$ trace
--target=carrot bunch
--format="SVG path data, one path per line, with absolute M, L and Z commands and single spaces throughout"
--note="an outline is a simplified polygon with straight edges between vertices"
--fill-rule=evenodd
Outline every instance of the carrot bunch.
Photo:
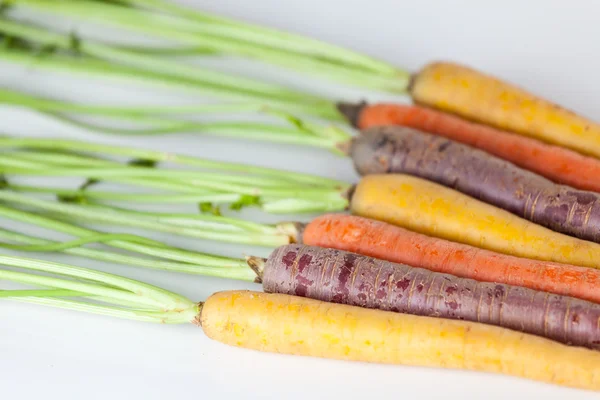
M 149 264 L 115 255 L 80 250 L 83 243 L 102 242 L 118 248 L 164 257 L 162 269 L 247 280 L 256 278 L 270 294 L 241 292 L 217 293 L 200 306 L 177 295 L 111 277 L 80 271 L 82 276 L 98 278 L 99 286 L 26 276 L 0 270 L 0 277 L 40 285 L 39 291 L 8 293 L 4 297 L 155 322 L 200 324 L 208 336 L 227 344 L 261 350 L 352 360 L 452 367 L 499 372 L 583 388 L 598 389 L 598 352 L 573 347 L 600 348 L 600 306 L 600 194 L 596 176 L 600 169 L 600 125 L 490 76 L 454 63 L 431 63 L 414 75 L 361 55 L 291 35 L 283 37 L 263 29 L 195 13 L 161 1 L 79 2 L 58 5 L 34 0 L 18 0 L 14 3 L 59 16 L 79 17 L 156 35 L 186 46 L 202 46 L 203 51 L 247 56 L 290 68 L 317 72 L 365 87 L 409 94 L 417 105 L 335 103 L 317 96 L 155 58 L 149 49 L 128 50 L 85 39 L 71 37 L 7 20 L 0 21 L 0 30 L 35 44 L 77 52 L 85 71 L 104 68 L 120 75 L 138 75 L 150 81 L 194 87 L 220 96 L 252 100 L 251 111 L 262 101 L 277 112 L 291 111 L 338 121 L 342 114 L 360 129 L 397 124 L 426 131 L 445 139 L 410 130 L 370 130 L 351 140 L 345 132 L 315 128 L 285 114 L 295 127 L 286 130 L 263 125 L 214 124 L 209 127 L 226 135 L 323 147 L 350 155 L 363 178 L 355 185 L 308 176 L 168 155 L 169 160 L 227 171 L 217 173 L 134 168 L 72 154 L 9 154 L 0 161 L 0 173 L 46 176 L 83 176 L 90 181 L 104 179 L 175 191 L 171 194 L 145 195 L 145 201 L 204 201 L 200 208 L 216 213 L 214 204 L 234 203 L 234 207 L 257 206 L 268 212 L 340 211 L 348 206 L 356 216 L 325 215 L 306 224 L 288 223 L 274 226 L 246 223 L 217 215 L 206 218 L 133 211 L 99 204 L 104 200 L 134 200 L 134 196 L 84 190 L 69 191 L 13 185 L 7 181 L 0 199 L 16 208 L 0 207 L 0 215 L 54 227 L 79 238 L 66 243 L 46 242 L 3 232 L 13 243 L 2 246 L 29 251 L 68 251 L 140 266 Z M 70 219 L 91 220 L 229 242 L 278 246 L 268 258 L 250 257 L 246 261 L 193 253 L 136 237 L 103 234 L 19 209 L 25 205 Z M 161 129 L 136 133 L 162 133 L 184 129 L 206 129 L 208 125 L 152 120 L 148 110 L 86 107 L 7 92 L 8 101 L 60 116 L 63 111 L 133 118 L 140 122 L 161 123 Z M 118 305 L 139 303 L 150 311 L 85 306 L 73 300 L 52 301 L 52 297 L 100 296 Z M 0 146 L 63 150 L 74 144 L 67 141 L 1 139 Z M 55 193 L 73 204 L 61 204 L 23 197 L 9 190 Z M 42 64 L 67 67 L 69 58 L 62 54 Z M 84 148 L 129 155 L 114 147 L 89 144 Z M 12 60 L 21 60 L 27 45 L 6 53 Z M 208 20 L 221 29 L 207 35 L 201 25 Z M 165 159 L 165 154 L 135 151 L 154 161 Z M 46 272 L 76 271 L 65 267 L 39 267 Z M 148 298 L 134 299 L 133 289 L 141 289 Z M 4 259 L 8 267 L 24 263 Z M 179 108 L 165 113 L 172 116 L 183 111 Z M 213 264 L 189 267 L 190 262 Z M 134 23 L 134 14 L 146 23 Z M 152 18 L 157 13 L 172 18 Z M 246 104 L 231 109 L 247 110 Z

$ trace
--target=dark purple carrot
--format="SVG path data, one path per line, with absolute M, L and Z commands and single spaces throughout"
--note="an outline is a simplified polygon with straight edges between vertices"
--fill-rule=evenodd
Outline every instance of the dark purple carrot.
M 264 264 L 251 259 L 251 264 L 260 264 L 263 286 L 266 292 L 296 295 L 325 301 L 418 315 L 471 321 L 500 326 L 549 338 L 560 342 L 600 350 L 600 305 L 587 301 L 506 284 L 480 282 L 473 280 L 390 262 L 339 250 L 294 244 L 280 247 L 273 252 Z
M 568 186 L 556 184 L 536 174 L 520 168 L 511 163 L 474 148 L 445 138 L 404 127 L 377 127 L 365 131 L 353 141 L 350 151 L 356 168 L 360 174 L 403 173 L 421 177 L 452 188 L 556 231 L 564 233 L 583 239 L 600 243 L 600 194 L 575 189 Z

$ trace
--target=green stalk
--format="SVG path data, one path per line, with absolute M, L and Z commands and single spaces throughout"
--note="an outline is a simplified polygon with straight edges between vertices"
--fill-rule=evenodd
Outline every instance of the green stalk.
M 28 163 L 23 162 L 23 156 L 6 153 L 0 163 L 4 166 L 2 170 L 6 172 L 15 171 L 20 171 L 24 174 L 35 174 L 35 171 L 25 172 L 25 170 L 35 170 L 40 174 L 54 176 L 72 176 L 91 177 L 96 173 L 102 173 L 108 178 L 115 176 L 134 177 L 184 182 L 194 186 L 219 186 L 213 190 L 232 191 L 238 191 L 232 184 L 243 188 L 245 194 L 250 194 L 275 188 L 286 190 L 297 190 L 301 186 L 296 183 L 290 183 L 280 178 L 258 176 L 232 175 L 228 173 L 195 171 L 191 170 L 163 169 L 157 169 L 127 165 L 110 161 L 94 160 L 94 165 L 90 167 L 85 166 L 77 167 L 71 164 L 68 168 L 61 166 L 51 166 L 42 164 L 38 162 Z M 316 188 L 311 186 L 307 188 L 319 192 L 325 188 Z M 34 158 L 30 155 L 29 160 Z
M 144 45 L 120 45 L 116 44 L 115 47 L 131 52 L 138 53 L 146 55 L 164 57 L 171 57 L 175 56 L 179 57 L 192 56 L 199 56 L 214 55 L 217 53 L 213 50 L 205 47 L 197 46 L 180 46 L 176 47 L 170 46 L 165 47 Z
M 58 289 L 41 289 L 37 290 L 33 289 L 26 290 L 0 290 L 0 299 L 8 297 L 12 298 L 23 297 L 79 297 L 87 295 L 83 292 L 78 292 L 70 290 Z
M 156 259 L 151 259 L 126 255 L 105 250 L 97 250 L 92 248 L 76 247 L 70 247 L 60 250 L 65 253 L 117 264 L 148 268 L 173 272 L 217 277 L 221 278 L 250 281 L 254 281 L 256 277 L 255 273 L 250 270 L 242 260 L 238 261 L 239 267 L 215 267 Z M 0 239 L 27 245 L 42 245 L 59 243 L 31 236 L 0 228 Z
M 198 316 L 201 306 L 196 304 L 184 310 L 178 310 L 174 312 L 149 312 L 144 310 L 134 309 L 104 305 L 100 305 L 70 300 L 42 297 L 18 297 L 16 301 L 65 309 L 131 320 L 164 324 L 178 324 L 189 323 Z
M 300 102 L 315 103 L 324 102 L 324 100 L 318 97 L 293 91 L 277 86 L 206 69 L 130 52 L 89 40 L 78 42 L 76 50 L 85 54 L 105 60 L 112 61 L 155 73 L 168 75 L 197 82 L 202 85 L 209 85 L 217 87 L 233 89 L 268 98 L 274 98 L 284 102 L 296 103 Z M 46 30 L 0 18 L 0 31 L 31 41 L 41 43 L 47 46 L 56 46 L 70 50 L 73 46 L 73 39 L 70 35 L 56 33 Z
M 165 223 L 178 226 L 213 229 L 228 232 L 245 232 L 249 233 L 254 232 L 266 234 L 277 235 L 280 233 L 276 227 L 269 225 L 252 222 L 234 218 L 204 214 L 161 213 L 161 212 L 139 211 L 114 207 L 105 206 L 97 204 L 92 204 L 96 209 L 108 212 L 122 213 L 153 221 L 159 223 Z
M 61 113 L 79 113 L 87 115 L 93 115 L 109 117 L 134 118 L 142 116 L 171 115 L 190 115 L 224 113 L 241 112 L 255 112 L 263 110 L 266 107 L 260 103 L 207 104 L 180 105 L 174 106 L 167 105 L 155 106 L 129 106 L 124 104 L 116 106 L 106 105 L 81 104 L 34 96 L 32 95 L 3 88 L 0 88 L 0 103 L 18 105 L 42 111 Z
M 85 244 L 96 243 L 104 243 L 112 241 L 131 241 L 135 243 L 139 239 L 136 235 L 124 234 L 118 234 L 101 233 L 88 236 L 82 238 L 64 242 L 58 242 L 42 244 L 20 245 L 16 245 L 5 243 L 0 245 L 2 247 L 9 249 L 25 251 L 51 252 L 64 250 L 69 248 L 81 246 Z
M 219 204 L 234 203 L 241 200 L 241 195 L 237 194 L 223 193 L 197 188 L 188 183 L 176 181 L 161 181 L 156 179 L 152 179 L 116 177 L 110 180 L 118 183 L 138 186 L 186 192 L 180 198 L 180 203 L 184 198 L 189 198 L 196 203 L 196 199 L 212 202 Z M 31 155 L 25 157 L 25 152 L 20 152 L 18 155 L 14 153 L 5 153 L 0 159 L 1 165 L 19 168 L 32 169 L 36 171 L 47 167 L 39 162 L 40 158 L 49 159 L 52 157 L 62 156 L 63 158 L 59 165 L 63 164 L 73 166 L 81 164 L 74 155 L 70 154 L 43 155 L 31 152 Z M 170 195 L 176 196 L 176 194 L 158 195 L 151 194 L 147 195 L 142 193 L 138 194 L 116 193 L 109 193 L 103 197 L 101 192 L 98 196 L 105 199 L 134 201 L 134 199 L 143 202 L 150 202 L 168 200 Z M 73 190 L 61 189 L 54 194 L 66 193 L 67 195 L 72 194 L 79 198 L 83 199 L 87 197 L 88 190 L 83 191 L 80 189 Z M 87 165 L 100 166 L 105 165 L 105 161 L 91 159 L 86 162 L 82 162 L 81 165 L 89 166 Z M 32 192 L 49 193 L 47 189 L 38 187 L 39 188 L 30 188 Z M 27 192 L 28 186 L 23 186 Z M 94 198 L 94 193 L 89 196 Z M 9 187 L 20 187 L 11 185 Z M 58 164 L 54 161 L 53 165 Z
M 188 45 L 198 45 L 216 51 L 247 56 L 302 72 L 317 73 L 336 80 L 367 88 L 405 93 L 408 87 L 409 75 L 390 66 L 390 74 L 382 74 L 347 63 L 332 62 L 326 57 L 313 57 L 288 51 L 284 51 L 242 38 L 236 27 L 212 24 L 206 25 L 180 18 L 137 10 L 109 4 L 80 1 L 67 4 L 26 0 L 19 2 L 36 9 L 58 15 L 99 22 L 109 26 L 127 29 Z M 239 37 L 233 38 L 232 33 Z M 105 57 L 110 53 L 103 53 Z
M 252 196 L 261 195 L 262 204 L 260 206 L 264 211 L 276 213 L 297 213 L 327 211 L 337 211 L 346 209 L 348 205 L 346 193 L 348 189 L 305 189 L 300 193 L 300 187 L 291 189 L 284 185 L 282 189 L 264 189 L 260 190 L 255 187 L 248 190 L 248 186 L 223 183 L 219 183 L 204 181 L 200 183 L 195 179 L 178 182 L 174 181 L 160 181 L 153 179 L 139 180 L 135 181 L 131 178 L 113 177 L 117 170 L 106 168 L 99 172 L 97 168 L 92 170 L 92 177 L 98 174 L 105 174 L 104 179 L 111 179 L 116 182 L 138 184 L 145 186 L 165 188 L 171 190 L 178 190 L 189 191 L 191 185 L 199 185 L 213 189 L 224 188 Z M 81 176 L 83 169 L 78 169 L 76 173 L 74 169 L 60 169 L 60 173 L 50 167 L 21 160 L 11 159 L 10 155 L 5 155 L 0 161 L 0 172 L 10 172 L 31 175 L 70 176 Z M 76 198 L 85 199 L 85 193 L 76 192 Z M 137 168 L 135 172 L 140 173 L 141 168 Z M 241 197 L 239 201 L 245 201 Z
M 261 26 L 249 24 L 203 12 L 171 2 L 159 0 L 127 0 L 128 3 L 161 11 L 191 20 L 201 24 L 208 24 L 213 34 L 237 39 L 241 39 L 296 53 L 334 60 L 340 63 L 351 64 L 383 74 L 394 75 L 398 73 L 397 69 L 393 66 L 367 56 L 362 55 L 343 48 L 316 40 Z
M 31 108 L 47 116 L 77 127 L 110 134 L 133 135 L 146 135 L 191 132 L 289 144 L 310 146 L 328 149 L 337 152 L 340 145 L 350 140 L 351 136 L 340 129 L 336 135 L 331 135 L 332 128 L 303 124 L 292 117 L 276 110 L 270 111 L 264 106 L 248 104 L 185 106 L 165 107 L 164 113 L 161 107 L 123 107 L 84 105 L 38 97 L 13 91 L 0 89 L 0 103 L 8 104 Z M 171 113 L 175 115 L 198 111 L 202 113 L 241 111 L 260 111 L 261 110 L 288 119 L 294 119 L 295 125 L 289 126 L 250 122 L 218 122 L 202 123 L 188 120 L 180 121 L 172 118 Z M 117 120 L 151 125 L 151 127 L 137 128 L 116 128 L 83 121 L 70 117 L 64 113 L 72 113 L 110 117 Z M 162 114 L 166 114 L 168 118 L 156 118 Z
M 116 275 L 64 264 L 48 262 L 29 258 L 5 256 L 0 255 L 0 265 L 52 274 L 59 276 L 45 276 L 36 274 L 5 270 L 0 268 L 0 279 L 8 280 L 43 287 L 35 291 L 52 289 L 65 290 L 62 294 L 66 297 L 79 294 L 106 302 L 119 305 L 128 303 L 129 307 L 89 303 L 78 301 L 54 298 L 55 292 L 43 296 L 22 297 L 23 291 L 19 290 L 15 292 L 14 300 L 120 317 L 129 319 L 163 323 L 178 323 L 189 322 L 198 316 L 199 305 L 182 296 L 158 287 Z M 66 278 L 84 279 L 84 282 Z M 2 297 L 12 299 L 3 292 Z
M 241 194 L 251 196 L 263 196 L 267 198 L 299 198 L 307 200 L 319 200 L 333 193 L 339 194 L 339 189 L 305 187 L 301 185 L 282 185 L 281 189 L 277 188 L 277 183 L 261 183 L 260 177 L 254 177 L 232 176 L 219 173 L 212 173 L 198 172 L 189 170 L 134 168 L 128 166 L 105 168 L 65 168 L 61 167 L 42 169 L 17 168 L 8 166 L 0 167 L 0 171 L 7 174 L 15 174 L 37 176 L 76 177 L 84 177 L 96 179 L 102 179 L 114 177 L 127 177 L 185 181 L 194 186 L 219 191 Z M 0 159 L 0 164 L 6 165 L 5 161 Z
M 22 138 L 0 137 L 0 148 L 20 148 L 100 153 L 123 156 L 160 162 L 166 161 L 188 166 L 234 172 L 257 174 L 280 179 L 284 181 L 295 181 L 313 185 L 319 185 L 325 187 L 341 188 L 346 189 L 349 185 L 340 181 L 296 172 L 284 171 L 249 165 L 207 160 L 195 157 L 165 152 L 132 148 L 70 140 L 35 138 Z
M 326 149 L 332 151 L 337 151 L 338 141 L 317 137 L 313 137 L 300 133 L 297 129 L 266 124 L 247 122 L 218 122 L 204 123 L 185 121 L 171 121 L 145 117 L 121 118 L 126 121 L 153 124 L 148 128 L 120 128 L 104 126 L 75 119 L 62 114 L 38 111 L 43 114 L 78 128 L 109 134 L 126 136 L 133 135 L 137 136 L 158 135 L 181 133 L 198 133 L 210 135 L 254 140 L 275 143 L 308 146 Z
M 211 267 L 229 268 L 244 267 L 245 264 L 240 260 L 217 256 L 185 250 L 160 243 L 159 247 L 127 241 L 112 241 L 106 243 L 108 246 L 146 255 L 165 259 Z M 0 215 L 8 218 L 70 235 L 76 237 L 82 237 L 99 234 L 100 232 L 87 228 L 80 227 L 66 222 L 4 206 L 0 206 Z
M 101 296 L 107 299 L 121 300 L 142 305 L 151 306 L 160 306 L 161 302 L 150 298 L 137 295 L 123 290 L 110 288 L 102 286 L 45 276 L 5 270 L 0 269 L 0 280 L 8 280 L 19 283 L 32 285 L 36 285 L 82 292 L 88 294 Z M 4 265 L 13 266 L 22 266 L 23 264 L 7 262 L 6 257 L 2 257 Z
M 29 193 L 37 193 L 54 194 L 61 197 L 80 199 L 84 202 L 91 201 L 109 201 L 133 203 L 166 204 L 212 203 L 217 204 L 221 204 L 234 203 L 240 200 L 240 195 L 234 194 L 157 194 L 136 193 L 132 194 L 118 192 L 100 191 L 89 189 L 84 190 L 78 189 L 69 189 L 46 187 L 42 187 L 10 184 L 8 187 L 14 191 Z
M 146 284 L 108 273 L 51 262 L 37 260 L 28 258 L 0 255 L 0 264 L 6 266 L 56 274 L 68 277 L 82 279 L 89 281 L 100 283 L 101 288 L 124 292 L 134 294 L 131 302 L 136 302 L 135 297 L 146 298 L 141 304 L 162 303 L 170 306 L 177 307 L 184 305 L 188 302 L 184 297 L 171 293 L 165 290 L 152 285 Z M 81 284 L 80 289 L 76 289 L 74 285 L 69 287 L 69 284 L 61 284 L 62 288 L 103 296 L 102 290 L 88 291 L 86 285 L 92 285 L 68 280 L 74 284 Z M 41 286 L 52 287 L 58 287 L 52 284 L 42 283 Z M 116 296 L 122 296 L 118 293 L 112 293 Z M 44 276 L 34 275 L 36 277 L 44 278 Z M 110 289 L 107 285 L 115 288 L 117 289 Z M 111 297 L 111 294 L 105 297 Z M 123 300 L 130 300 L 123 298 Z
M 197 94 L 208 95 L 237 100 L 259 102 L 275 109 L 280 109 L 300 114 L 313 116 L 335 121 L 344 121 L 344 117 L 339 113 L 333 103 L 314 104 L 294 103 L 286 102 L 266 96 L 260 96 L 230 88 L 217 87 L 209 84 L 201 85 L 197 82 L 191 80 L 110 63 L 84 56 L 72 57 L 60 54 L 42 55 L 35 55 L 28 51 L 4 48 L 0 47 L 0 57 L 2 61 L 14 63 L 31 68 L 42 69 L 81 75 L 88 77 L 104 79 L 108 78 L 117 79 L 121 82 L 128 83 L 138 83 L 164 89 L 175 90 Z
M 277 247 L 289 243 L 289 237 L 283 235 L 243 232 L 227 232 L 223 231 L 193 228 L 177 225 L 161 223 L 148 217 L 138 217 L 133 213 L 123 212 L 107 207 L 97 207 L 90 205 L 65 204 L 47 201 L 5 191 L 0 191 L 0 199 L 21 205 L 31 206 L 49 212 L 58 213 L 68 218 L 129 227 L 149 230 L 202 239 L 218 241 L 227 243 L 246 244 L 270 247 Z M 0 213 L 6 213 L 6 210 L 0 209 Z
M 129 234 L 116 234 L 98 233 L 100 234 L 90 235 L 82 238 L 67 242 L 59 243 L 53 243 L 33 245 L 23 246 L 19 245 L 5 244 L 0 245 L 2 247 L 27 251 L 60 251 L 71 247 L 75 247 L 90 243 L 104 243 L 112 241 L 129 241 L 135 243 L 149 244 L 147 242 L 154 242 L 138 236 Z M 158 243 L 159 247 L 162 247 L 162 244 Z

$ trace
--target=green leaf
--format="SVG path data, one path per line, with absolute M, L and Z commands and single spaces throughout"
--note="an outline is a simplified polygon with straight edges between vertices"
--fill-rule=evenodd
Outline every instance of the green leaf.
M 91 186 L 98 184 L 100 181 L 99 179 L 92 178 L 88 178 L 78 189 L 83 192 L 84 191 L 88 189 Z
M 128 162 L 128 165 L 140 167 L 152 168 L 156 167 L 156 166 L 158 162 L 155 160 L 139 158 L 132 160 Z
M 253 206 L 259 206 L 261 205 L 260 198 L 259 196 L 243 195 L 242 195 L 239 200 L 234 203 L 230 204 L 230 209 L 238 211 L 242 209 L 243 208 Z
M 278 110 L 274 110 L 270 108 L 266 108 L 265 111 L 268 114 L 280 117 L 282 118 L 301 131 L 308 134 L 313 135 L 316 133 L 311 129 L 299 118 L 291 114 L 284 111 Z
M 64 203 L 85 204 L 87 203 L 87 199 L 83 193 L 80 194 L 72 195 L 66 195 L 60 194 L 56 195 L 56 199 L 60 202 Z
M 75 32 L 71 32 L 69 35 L 70 46 L 69 46 L 72 51 L 77 54 L 81 54 L 81 40 L 77 35 Z
M 4 174 L 0 174 L 0 189 L 8 188 L 10 186 L 8 180 Z
M 212 204 L 214 203 L 206 202 L 201 202 L 203 203 L 199 203 L 199 209 L 201 213 L 206 213 L 211 214 L 217 216 L 221 216 L 221 212 L 219 207 L 214 205 Z

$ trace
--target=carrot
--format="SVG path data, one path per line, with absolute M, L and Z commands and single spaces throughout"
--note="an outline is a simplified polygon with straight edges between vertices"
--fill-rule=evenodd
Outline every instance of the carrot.
M 266 260 L 262 277 L 263 287 L 266 292 L 295 295 L 325 301 L 411 314 L 486 323 L 541 336 L 565 343 L 600 350 L 600 304 L 573 298 L 506 284 L 482 282 L 391 262 L 335 249 L 293 244 L 279 247 Z
M 535 96 L 522 89 L 467 67 L 447 62 L 440 62 L 427 65 L 414 76 L 410 92 L 415 103 L 432 107 L 504 129 L 516 132 L 578 151 L 582 153 L 600 157 L 600 125 L 559 106 Z
M 304 227 L 301 234 L 302 242 L 307 245 L 338 249 L 439 272 L 486 282 L 496 282 L 563 295 L 600 303 L 600 271 L 595 269 L 516 257 L 494 252 L 417 233 L 383 222 L 357 216 L 334 214 L 328 214 L 316 218 Z
M 204 303 L 198 303 L 176 293 L 148 284 L 116 275 L 74 266 L 18 257 L 0 256 L 0 279 L 32 285 L 34 289 L 0 290 L 0 298 L 145 322 L 164 324 L 193 324 L 201 326 L 208 337 L 225 344 L 262 351 L 356 361 L 438 367 L 499 373 L 584 389 L 600 391 L 600 352 L 565 345 L 546 339 L 484 324 L 416 316 L 330 303 L 300 297 L 244 291 L 219 292 L 208 297 Z M 34 272 L 20 272 L 24 269 Z
M 420 106 L 381 103 L 370 105 L 363 103 L 355 105 L 345 104 L 339 106 L 350 121 L 355 121 L 354 125 L 362 130 L 378 126 L 397 125 L 413 128 L 441 136 L 478 148 L 561 184 L 565 184 L 579 189 L 600 192 L 600 161 L 594 157 L 590 157 L 562 147 L 545 143 L 538 140 L 470 121 L 456 116 Z
M 224 292 L 212 295 L 204 304 L 201 318 L 203 330 L 211 338 L 230 345 L 263 351 L 355 361 L 459 369 L 500 373 L 590 390 L 600 390 L 600 352 L 568 346 L 542 338 L 488 325 L 461 321 L 418 316 L 367 309 L 278 294 L 267 294 L 248 292 Z
M 409 128 L 388 126 L 372 128 L 353 140 L 350 152 L 356 168 L 361 174 L 384 173 L 406 173 L 434 181 L 511 212 L 519 216 L 559 232 L 600 243 L 600 194 L 593 192 L 576 190 L 568 186 L 556 184 L 540 176 L 472 147 Z
M 361 216 L 389 222 L 417 232 L 515 256 L 595 268 L 600 267 L 600 245 L 558 233 L 518 217 L 510 213 L 435 183 L 407 175 L 397 174 L 363 176 L 353 193 L 351 207 L 353 213 Z

